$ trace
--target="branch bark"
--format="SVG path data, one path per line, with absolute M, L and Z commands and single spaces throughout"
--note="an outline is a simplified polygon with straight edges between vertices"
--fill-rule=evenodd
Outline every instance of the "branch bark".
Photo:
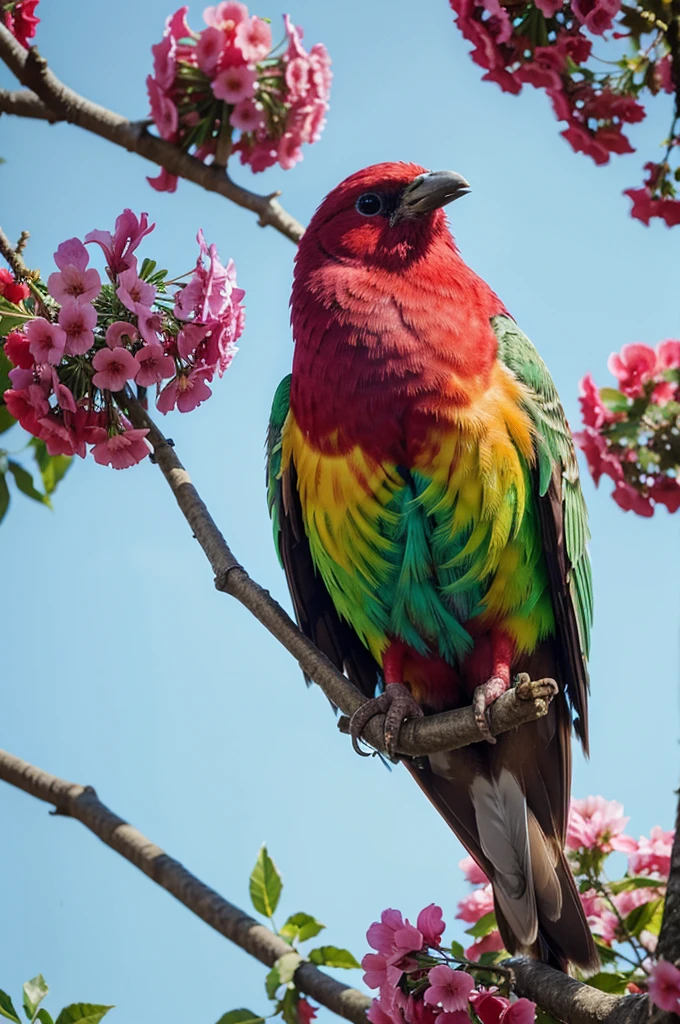
M 649 997 L 642 995 L 618 996 L 604 993 L 539 962 L 522 958 L 513 958 L 504 962 L 504 966 L 511 966 L 515 979 L 514 989 L 518 995 L 531 999 L 543 1010 L 567 1024 L 597 1024 L 602 1021 L 608 1024 L 642 1024 L 647 1021 L 649 1014 Z
M 207 165 L 184 152 L 171 143 L 150 134 L 144 124 L 135 123 L 81 96 L 59 80 L 49 68 L 46 61 L 33 46 L 28 52 L 15 39 L 6 27 L 0 24 L 0 57 L 29 92 L 0 91 L 0 112 L 47 120 L 51 123 L 66 121 L 104 138 L 164 168 L 170 173 L 195 183 L 207 190 L 218 193 L 238 205 L 256 213 L 262 226 L 270 225 L 297 244 L 303 233 L 303 226 L 284 209 L 274 196 L 264 196 L 251 192 L 232 181 L 223 169 Z
M 137 401 L 129 395 L 121 393 L 115 396 L 135 427 L 148 429 L 147 439 L 152 446 L 155 460 L 166 479 L 180 508 L 212 567 L 216 589 L 237 598 L 296 659 L 302 668 L 321 688 L 326 695 L 345 715 L 350 716 L 365 702 L 364 696 L 335 667 L 298 628 L 282 607 L 252 579 L 236 559 L 179 459 L 173 447 Z M 479 741 L 480 736 L 471 706 L 419 719 L 408 720 L 401 728 L 397 753 L 408 756 L 419 756 L 466 746 Z M 515 688 L 504 695 L 490 708 L 490 729 L 495 735 L 547 714 L 549 699 L 543 696 L 533 696 L 540 683 L 535 691 L 530 689 L 523 698 Z M 365 731 L 367 740 L 378 750 L 384 750 L 383 737 L 384 715 L 371 720 Z
M 193 875 L 181 864 L 103 804 L 92 787 L 75 784 L 54 776 L 0 749 L 0 779 L 55 807 L 57 813 L 77 819 L 104 842 L 172 895 L 212 928 L 269 967 L 292 948 L 283 939 L 229 902 Z M 366 995 L 332 978 L 310 963 L 302 963 L 295 973 L 295 980 L 300 990 L 340 1016 L 357 1024 L 366 1024 L 365 1013 L 372 1001 Z

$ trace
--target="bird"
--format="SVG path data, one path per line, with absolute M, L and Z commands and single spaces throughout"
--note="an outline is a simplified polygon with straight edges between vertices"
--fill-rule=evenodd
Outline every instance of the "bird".
M 386 749 L 394 757 L 400 726 L 407 719 L 473 704 L 481 740 L 465 748 L 402 762 L 492 883 L 497 923 L 506 949 L 568 971 L 573 963 L 586 972 L 597 970 L 598 956 L 564 851 L 570 794 L 572 727 L 588 755 L 588 648 L 593 613 L 587 516 L 570 429 L 546 365 L 496 294 L 464 261 L 451 233 L 444 207 L 471 191 L 463 176 L 402 161 L 369 166 L 344 179 L 318 206 L 297 248 L 291 297 L 293 364 L 274 395 L 267 440 L 267 490 L 274 535 L 299 627 L 367 699 L 349 723 L 355 744 L 370 717 L 384 712 Z M 486 709 L 522 675 L 551 681 L 556 693 L 546 716 L 492 738 Z

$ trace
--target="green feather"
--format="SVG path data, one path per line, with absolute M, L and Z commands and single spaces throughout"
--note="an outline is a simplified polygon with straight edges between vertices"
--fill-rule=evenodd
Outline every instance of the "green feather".
M 289 411 L 290 401 L 291 374 L 287 374 L 279 384 L 274 396 L 268 428 L 266 444 L 266 476 L 268 505 L 273 527 L 274 543 L 279 561 L 282 565 L 279 540 L 280 528 L 281 490 L 280 479 L 282 452 L 282 429 Z

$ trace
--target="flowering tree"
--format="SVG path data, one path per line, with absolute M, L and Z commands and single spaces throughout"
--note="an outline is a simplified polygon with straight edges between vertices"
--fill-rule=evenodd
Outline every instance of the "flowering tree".
M 309 1024 L 317 1012 L 308 997 L 356 1024 L 522 1024 L 557 1018 L 571 1024 L 592 1024 L 605 1018 L 629 1021 L 680 1008 L 680 848 L 660 826 L 638 841 L 626 835 L 622 805 L 595 797 L 573 803 L 567 843 L 574 874 L 601 955 L 602 970 L 592 978 L 571 978 L 535 962 L 507 959 L 496 924 L 490 883 L 469 858 L 460 865 L 473 889 L 457 908 L 468 938 L 446 940 L 442 910 L 433 902 L 418 914 L 415 925 L 391 908 L 368 928 L 363 981 L 378 994 L 374 999 L 327 976 L 323 967 L 359 968 L 353 953 L 328 944 L 306 947 L 325 927 L 311 914 L 294 911 L 277 930 L 273 920 L 282 891 L 281 877 L 264 847 L 249 881 L 252 905 L 266 925 L 234 907 L 112 813 L 91 790 L 58 778 L 0 751 L 0 777 L 80 821 L 214 928 L 268 966 L 265 992 L 286 1024 Z M 190 412 L 206 401 L 232 359 L 244 328 L 243 297 L 232 260 L 224 263 L 198 230 L 199 253 L 192 272 L 174 278 L 140 251 L 154 227 L 146 214 L 124 209 L 112 231 L 96 230 L 58 244 L 46 281 L 25 264 L 26 232 L 15 246 L 0 230 L 0 248 L 9 268 L 0 272 L 0 432 L 25 430 L 40 474 L 41 491 L 26 466 L 0 449 L 0 519 L 9 505 L 8 475 L 26 496 L 46 503 L 76 456 L 116 469 L 132 468 L 148 456 L 156 462 L 212 567 L 217 589 L 238 599 L 270 630 L 345 715 L 353 715 L 364 699 L 238 564 L 176 454 L 148 412 Z M 156 190 L 174 191 L 181 176 L 256 212 L 260 220 L 297 242 L 303 229 L 271 195 L 259 195 L 234 183 L 225 170 L 235 155 L 255 173 L 276 163 L 289 170 L 320 136 L 328 105 L 331 66 L 324 46 L 303 47 L 301 30 L 285 15 L 283 45 L 273 48 L 271 26 L 240 3 L 224 2 L 205 10 L 201 32 L 191 29 L 185 7 L 169 17 L 162 40 L 153 47 L 153 73 L 147 80 L 152 122 L 134 124 L 72 92 L 54 76 L 36 49 L 25 49 L 35 34 L 37 0 L 11 0 L 1 5 L 0 56 L 25 88 L 0 94 L 0 112 L 79 125 L 160 165 L 150 183 Z M 629 146 L 621 127 L 642 117 L 639 93 L 672 89 L 677 26 L 655 8 L 620 9 L 614 1 L 502 5 L 455 5 L 461 27 L 476 46 L 475 58 L 502 87 L 517 92 L 524 83 L 545 87 L 569 126 L 564 135 L 600 163 Z M 621 391 L 598 392 L 590 376 L 582 382 L 585 429 L 580 440 L 595 471 L 614 477 L 618 504 L 660 502 L 677 509 L 677 388 L 680 383 L 679 342 L 668 341 L 656 350 L 631 345 L 611 361 Z M 415 757 L 480 741 L 472 708 L 408 722 L 399 736 L 398 755 Z M 636 45 L 649 25 L 652 39 L 633 69 L 623 62 L 618 77 L 589 71 L 590 35 L 602 35 L 618 20 Z M 489 725 L 493 736 L 545 715 L 553 692 L 531 681 L 511 689 L 493 705 Z M 674 224 L 680 202 L 674 198 L 668 160 L 648 191 L 652 214 Z M 23 1009 L 27 1020 L 51 1024 L 41 975 L 24 984 Z M 73 1004 L 57 1015 L 56 1024 L 101 1020 L 109 1006 Z M 241 1008 L 225 1012 L 219 1024 L 262 1024 L 266 1016 Z M 627 872 L 613 882 L 604 871 L 611 852 L 627 853 Z M 9 995 L 0 990 L 0 1016 L 21 1020 Z M 376 749 L 383 750 L 382 725 L 375 719 L 365 733 Z

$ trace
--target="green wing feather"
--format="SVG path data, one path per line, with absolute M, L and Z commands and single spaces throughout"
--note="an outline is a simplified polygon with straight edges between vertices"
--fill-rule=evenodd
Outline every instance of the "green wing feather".
M 534 473 L 544 545 L 547 560 L 557 626 L 567 662 L 567 691 L 578 715 L 575 726 L 587 752 L 587 699 L 589 686 L 586 663 L 589 651 L 593 609 L 592 579 L 587 547 L 589 536 L 586 507 L 580 485 L 578 467 L 572 436 L 554 384 L 546 367 L 533 345 L 509 316 L 497 316 L 491 321 L 498 340 L 498 358 L 525 387 L 524 405 L 535 426 L 536 462 Z
M 282 453 L 282 431 L 289 410 L 290 400 L 291 374 L 287 374 L 279 384 L 274 396 L 268 428 L 266 444 L 266 476 L 268 505 L 273 528 L 274 542 L 279 561 L 283 567 L 280 540 L 282 503 L 281 469 Z

